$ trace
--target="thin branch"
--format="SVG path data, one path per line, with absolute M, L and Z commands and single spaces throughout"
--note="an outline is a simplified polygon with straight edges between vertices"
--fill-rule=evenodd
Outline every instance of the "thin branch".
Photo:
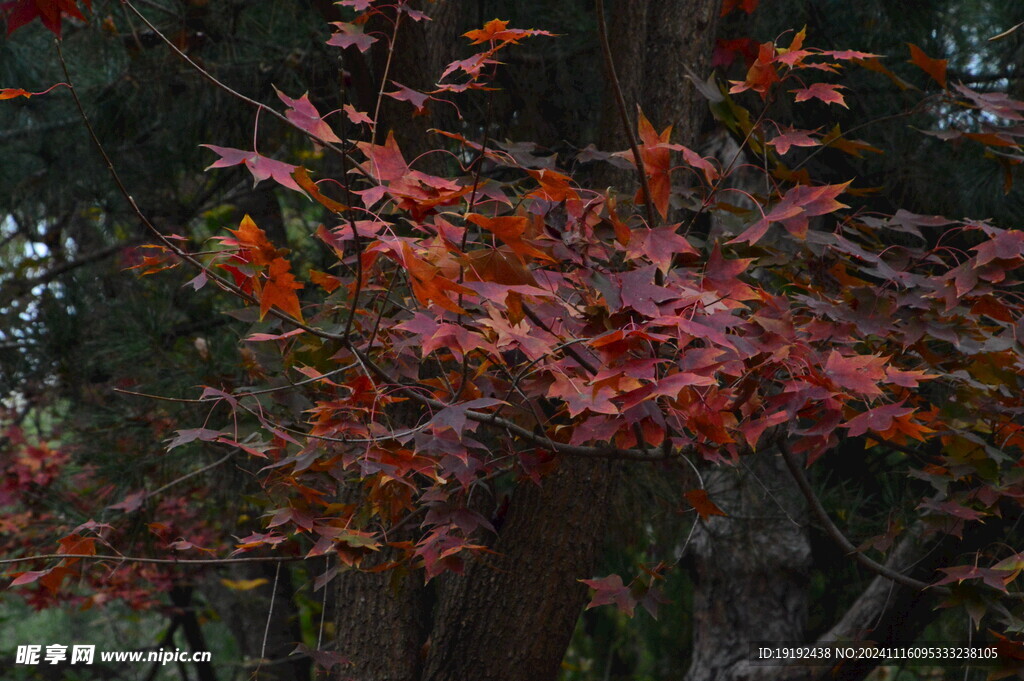
M 45 284 L 70 271 L 106 258 L 111 256 L 126 248 L 143 243 L 139 238 L 124 243 L 114 245 L 85 254 L 73 260 L 59 264 L 37 276 L 29 278 L 10 280 L 24 292 L 40 285 Z M 19 292 L 17 296 L 23 294 Z
M 639 449 L 625 449 L 608 446 L 604 447 L 573 445 L 553 441 L 547 435 L 535 433 L 513 422 L 495 415 L 467 409 L 463 412 L 466 418 L 482 424 L 499 427 L 533 443 L 544 447 L 558 454 L 596 458 L 625 459 L 640 461 L 654 461 L 671 460 L 683 455 L 682 451 L 676 453 L 654 452 L 646 452 Z M 424 396 L 412 387 L 401 383 L 395 384 L 390 375 L 356 349 L 352 348 L 353 353 L 377 376 L 396 385 L 402 392 L 416 401 L 436 409 L 444 409 L 452 406 L 440 400 Z
M 212 270 L 186 251 L 175 244 L 154 226 L 141 210 L 121 179 L 95 132 L 74 87 L 58 40 L 56 44 L 59 57 L 73 97 L 80 114 L 94 144 L 101 155 L 116 185 L 142 223 L 171 251 L 194 267 L 202 271 L 220 286 L 240 298 L 252 304 L 257 302 L 254 297 Z M 554 441 L 545 435 L 540 435 L 498 416 L 466 409 L 465 418 L 484 424 L 499 427 L 559 454 L 597 458 L 626 459 L 641 461 L 658 461 L 671 459 L 683 453 L 659 452 L 648 452 L 636 449 L 571 445 Z M 349 348 L 359 363 L 367 367 L 383 381 L 394 385 L 405 394 L 424 404 L 441 409 L 452 406 L 441 401 L 423 396 L 412 386 L 399 382 L 352 345 L 347 335 L 328 332 L 311 326 L 272 306 L 268 313 L 294 326 L 323 339 L 340 341 Z M 595 368 L 583 359 L 581 365 L 593 372 Z M 191 401 L 175 398 L 163 398 L 173 401 Z M 575 351 L 574 346 L 568 346 L 567 353 Z
M 77 559 L 99 561 L 109 561 L 125 563 L 176 565 L 218 565 L 248 563 L 266 563 L 293 562 L 306 560 L 305 556 L 258 556 L 242 558 L 186 559 L 171 558 L 167 559 L 119 555 L 89 554 L 39 554 L 35 555 L 16 558 L 0 559 L 0 565 L 15 564 L 41 560 L 60 559 Z
M 645 210 L 649 227 L 654 228 L 658 224 L 655 219 L 652 197 L 641 153 L 634 132 L 634 128 L 625 104 L 623 93 L 615 69 L 614 61 L 608 40 L 603 4 L 603 0 L 595 0 L 599 37 L 606 71 L 614 93 L 619 115 L 629 142 L 644 198 Z
M 145 495 L 146 499 L 156 496 L 170 488 L 186 480 L 206 472 L 224 463 L 241 450 L 233 449 L 220 459 L 210 464 L 185 474 L 174 480 Z
M 403 13 L 401 12 L 396 12 L 396 17 L 390 42 L 388 48 L 388 53 L 376 100 L 375 109 L 373 119 L 373 130 L 372 139 L 375 144 L 380 142 L 379 126 L 379 117 L 385 89 L 389 76 L 399 29 Z
M 574 358 L 587 372 L 594 376 L 598 373 L 597 368 L 582 356 L 572 343 L 568 343 L 559 337 L 561 343 L 558 347 L 565 350 L 567 354 Z M 528 306 L 524 302 L 522 309 L 525 315 L 533 322 L 552 335 L 558 337 L 544 321 Z
M 926 100 L 922 100 L 917 105 L 906 111 L 873 119 L 854 126 L 843 132 L 843 138 L 862 129 L 878 123 L 901 118 L 909 116 L 914 114 L 924 107 Z M 827 145 L 821 145 L 809 153 L 792 168 L 793 172 L 797 171 L 805 165 L 816 156 L 826 149 L 831 147 L 831 144 Z
M 281 562 L 276 565 L 274 581 L 272 587 L 271 594 L 261 648 L 260 657 L 260 662 L 252 674 L 252 678 L 257 678 L 262 663 L 266 656 L 266 648 L 272 621 L 273 613 L 279 582 L 281 567 Z
M 308 378 L 285 385 L 261 389 L 257 389 L 246 391 L 230 393 L 231 396 L 240 399 L 245 397 L 262 395 L 294 389 L 312 383 L 323 380 L 335 375 L 354 368 L 357 363 L 350 363 L 317 376 Z M 225 398 L 220 397 L 200 398 L 181 398 L 158 395 L 118 388 L 111 388 L 114 392 L 151 399 L 181 403 L 202 403 L 215 402 Z
M 220 398 L 181 398 L 158 395 L 134 391 L 118 388 L 112 388 L 113 392 L 156 400 L 178 403 L 200 403 L 213 402 Z
M 194 61 L 166 36 L 143 14 L 128 0 L 121 0 L 122 4 L 134 14 L 162 41 L 180 58 L 195 70 L 202 77 L 218 88 L 232 96 L 254 107 L 259 111 L 265 112 L 290 127 L 300 132 L 320 145 L 343 157 L 347 157 L 347 152 L 334 144 L 323 139 L 305 129 L 274 109 L 235 90 L 218 79 L 205 69 Z
M 95 146 L 102 157 L 109 172 L 119 191 L 125 198 L 135 215 L 150 232 L 170 251 L 203 273 L 223 289 L 232 293 L 241 299 L 251 304 L 255 304 L 259 302 L 256 298 L 205 265 L 188 252 L 178 246 L 165 235 L 146 217 L 121 179 L 101 142 L 100 142 L 79 98 L 76 90 L 70 80 L 70 76 L 61 48 L 61 42 L 57 39 L 56 44 L 59 58 L 65 74 L 68 79 L 69 87 L 77 108 Z M 348 342 L 344 335 L 328 332 L 311 326 L 272 306 L 268 314 L 324 339 Z

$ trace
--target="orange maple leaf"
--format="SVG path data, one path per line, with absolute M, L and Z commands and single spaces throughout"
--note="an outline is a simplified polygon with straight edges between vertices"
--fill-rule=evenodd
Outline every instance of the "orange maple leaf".
M 948 60 L 931 58 L 922 50 L 917 46 L 908 42 L 911 58 L 908 62 L 917 66 L 927 73 L 931 78 L 944 88 L 947 88 L 947 68 Z
M 33 92 L 20 88 L 0 88 L 0 100 L 12 99 L 19 97 L 28 98 L 45 94 L 60 86 L 69 87 L 68 83 L 59 82 L 42 91 L 37 92 Z
M 747 90 L 752 89 L 759 93 L 764 100 L 767 96 L 768 90 L 772 84 L 781 81 L 774 63 L 776 55 L 775 47 L 770 41 L 760 45 L 758 57 L 749 69 L 746 78 L 743 82 L 731 81 L 733 85 L 729 92 L 733 94 Z
M 402 260 L 408 271 L 413 292 L 419 302 L 425 305 L 433 301 L 443 308 L 457 314 L 467 314 L 467 312 L 453 301 L 446 292 L 471 295 L 475 292 L 441 276 L 437 267 L 415 256 L 411 248 L 407 243 L 402 242 Z
M 702 489 L 695 489 L 685 492 L 684 497 L 697 512 L 702 520 L 707 520 L 711 515 L 727 516 L 727 514 L 711 501 L 706 491 Z
M 265 232 L 255 224 L 249 215 L 245 215 L 239 225 L 238 230 L 227 230 L 235 235 L 235 239 L 223 239 L 224 243 L 231 245 L 236 245 L 248 251 L 250 258 L 250 262 L 256 265 L 264 265 L 271 264 L 274 260 L 279 258 L 277 250 L 269 241 Z
M 471 45 L 481 44 L 485 42 L 493 43 L 498 42 L 504 42 L 512 44 L 518 44 L 519 39 L 536 35 L 545 36 L 554 36 L 551 32 L 534 29 L 508 29 L 508 20 L 493 19 L 485 24 L 482 29 L 475 29 L 467 32 L 462 35 L 471 40 Z
M 648 177 L 648 186 L 651 193 L 650 199 L 663 219 L 667 216 L 671 186 L 670 173 L 670 149 L 665 146 L 669 143 L 672 127 L 667 127 L 659 134 L 642 112 L 638 110 L 638 133 L 642 142 L 640 146 L 641 157 L 644 165 L 644 171 Z
M 301 321 L 303 320 L 300 304 L 295 291 L 303 288 L 304 284 L 296 282 L 290 271 L 290 263 L 283 258 L 278 257 L 271 262 L 267 274 L 267 278 L 259 295 L 260 301 L 260 321 L 264 318 L 271 307 L 275 307 Z
M 471 222 L 491 232 L 516 253 L 521 256 L 529 256 L 550 261 L 552 260 L 548 255 L 522 240 L 527 226 L 527 218 L 520 216 L 506 216 L 490 218 L 477 214 L 470 214 L 466 218 Z

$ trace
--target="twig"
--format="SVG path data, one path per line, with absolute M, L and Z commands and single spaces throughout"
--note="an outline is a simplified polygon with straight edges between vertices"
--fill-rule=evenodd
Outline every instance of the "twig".
M 535 433 L 513 422 L 495 415 L 467 409 L 462 413 L 469 419 L 485 425 L 492 425 L 506 430 L 535 444 L 543 446 L 558 454 L 596 458 L 625 459 L 640 461 L 655 461 L 670 460 L 684 455 L 683 450 L 674 454 L 662 452 L 647 452 L 637 449 L 626 449 L 608 446 L 604 447 L 577 445 L 555 442 L 545 435 Z M 424 396 L 412 387 L 398 382 L 397 387 L 414 400 L 436 409 L 443 409 L 452 406 L 440 400 Z M 393 381 L 390 375 L 356 349 L 352 348 L 353 353 L 364 363 L 373 374 L 386 381 Z
M 250 563 L 263 563 L 292 562 L 306 560 L 305 556 L 258 556 L 242 558 L 186 559 L 170 558 L 166 559 L 134 556 L 96 554 L 61 554 L 41 554 L 16 558 L 0 559 L 0 565 L 15 564 L 40 560 L 61 559 L 77 559 L 99 561 L 109 561 L 127 563 L 176 565 L 216 565 Z
M 572 343 L 568 343 L 559 338 L 561 343 L 558 347 L 565 350 L 567 354 L 571 356 L 590 374 L 595 377 L 598 372 L 597 368 L 579 353 Z M 522 309 L 525 315 L 533 322 L 549 333 L 556 336 L 551 330 L 549 326 L 528 306 L 524 302 Z
M 251 304 L 258 302 L 253 296 L 215 272 L 173 242 L 155 227 L 140 209 L 121 179 L 95 132 L 74 87 L 58 40 L 57 51 L 76 105 L 93 142 L 103 159 L 119 191 L 125 198 L 140 221 L 173 253 L 204 273 L 221 287 Z M 651 453 L 636 449 L 571 445 L 553 441 L 545 435 L 538 435 L 510 421 L 488 414 L 466 409 L 464 413 L 470 420 L 508 430 L 531 442 L 546 447 L 559 454 L 597 458 L 628 459 L 640 461 L 658 461 L 676 458 L 669 452 Z M 452 406 L 441 401 L 423 396 L 413 387 L 396 380 L 353 345 L 347 335 L 328 332 L 314 327 L 272 306 L 268 313 L 294 326 L 323 339 L 340 341 L 350 349 L 357 361 L 384 382 L 394 385 L 405 394 L 424 404 L 441 409 Z M 580 364 L 595 374 L 595 368 L 583 359 Z M 576 350 L 573 346 L 568 346 L 567 351 L 571 354 Z M 165 398 L 174 401 L 188 401 L 174 398 Z M 577 352 L 577 362 L 581 359 Z
M 260 656 L 260 662 L 253 671 L 251 678 L 257 678 L 262 662 L 266 656 L 266 648 L 270 630 L 278 586 L 281 568 L 281 563 L 277 563 L 275 571 L 275 575 L 272 587 L 270 600 L 262 642 Z
M 305 129 L 274 109 L 235 90 L 218 79 L 205 69 L 194 61 L 180 49 L 139 11 L 129 0 L 121 0 L 122 4 L 134 14 L 163 42 L 170 47 L 173 52 L 213 85 L 234 97 L 268 114 L 313 140 L 318 144 L 346 158 L 348 153 L 334 144 L 323 139 Z
M 240 450 L 236 448 L 230 451 L 220 459 L 212 463 L 198 469 L 185 474 L 174 480 L 145 495 L 146 499 L 156 496 L 170 488 L 186 480 L 208 471 L 226 462 Z
M 608 40 L 603 4 L 603 0 L 595 0 L 598 25 L 599 40 L 601 45 L 605 68 L 614 93 L 619 115 L 630 145 L 644 198 L 645 210 L 649 227 L 653 228 L 657 226 L 652 201 L 652 197 L 641 153 L 635 136 L 632 122 L 628 113 L 619 81 L 616 74 L 613 58 Z
M 379 116 L 385 89 L 389 75 L 402 16 L 402 12 L 396 12 L 396 16 L 391 39 L 388 48 L 388 53 L 376 101 L 373 119 L 373 141 L 375 144 L 380 142 L 379 125 Z

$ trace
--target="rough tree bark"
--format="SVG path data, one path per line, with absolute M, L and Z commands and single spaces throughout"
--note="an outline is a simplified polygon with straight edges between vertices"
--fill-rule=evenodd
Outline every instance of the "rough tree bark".
M 336 678 L 357 681 L 543 681 L 555 679 L 578 616 L 586 602 L 587 589 L 576 580 L 593 574 L 603 531 L 617 467 L 605 461 L 567 460 L 539 486 L 529 481 L 520 483 L 513 492 L 506 515 L 490 548 L 497 553 L 470 564 L 464 575 L 447 575 L 425 589 L 422 575 L 345 573 L 338 578 L 338 651 L 351 661 Z
M 593 573 L 600 546 L 617 467 L 603 460 L 563 459 L 557 472 L 545 478 L 539 487 L 528 481 L 519 484 L 492 549 L 498 553 L 490 559 L 473 564 L 463 577 L 451 575 L 444 580 L 435 614 L 435 623 L 422 681 L 543 681 L 555 679 L 577 619 L 587 600 L 587 588 L 576 581 Z
M 812 559 L 804 518 L 804 501 L 778 455 L 770 451 L 744 457 L 740 467 L 719 467 L 704 476 L 708 491 L 729 517 L 712 517 L 698 526 L 692 542 L 692 563 L 694 579 L 693 619 L 694 623 L 693 657 L 686 681 L 732 681 L 776 678 L 777 668 L 748 666 L 749 646 L 754 641 L 802 641 L 807 610 L 807 580 Z
M 869 659 L 832 666 L 791 666 L 751 664 L 753 643 L 774 641 L 800 645 L 824 645 L 842 641 L 871 640 L 882 646 L 914 641 L 937 615 L 938 593 L 900 586 L 885 577 L 875 576 L 829 630 L 813 639 L 805 629 L 809 597 L 808 575 L 811 565 L 807 503 L 778 455 L 769 450 L 745 457 L 740 468 L 719 468 L 704 477 L 715 499 L 731 515 L 702 525 L 694 537 L 692 562 L 695 574 L 693 659 L 686 681 L 811 681 L 817 679 L 860 681 L 879 664 Z M 963 539 L 927 531 L 921 522 L 905 531 L 888 554 L 886 567 L 928 584 L 937 578 L 936 568 L 948 562 L 951 555 L 968 555 L 1004 535 L 1017 513 L 1012 513 Z
M 690 72 L 705 78 L 709 68 L 722 0 L 650 0 L 644 1 L 618 0 L 611 11 L 609 41 L 626 106 L 635 123 L 636 106 L 640 107 L 658 131 L 669 125 L 673 125 L 673 141 L 692 145 L 699 134 L 707 104 L 687 77 Z M 600 137 L 597 142 L 599 148 L 611 151 L 625 149 L 627 142 L 611 90 L 605 94 L 601 116 Z

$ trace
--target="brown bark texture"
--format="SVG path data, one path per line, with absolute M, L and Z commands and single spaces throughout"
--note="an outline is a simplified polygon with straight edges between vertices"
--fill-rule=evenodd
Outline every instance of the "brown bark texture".
M 576 580 L 593 574 L 617 468 L 606 461 L 571 459 L 562 462 L 558 471 L 544 479 L 540 487 L 529 481 L 519 483 L 489 559 L 473 564 L 465 576 L 448 576 L 441 590 L 423 681 L 543 681 L 555 679 L 577 619 L 587 600 L 587 588 Z
M 693 609 L 694 632 L 693 657 L 686 681 L 752 681 L 778 678 L 779 668 L 748 665 L 751 644 L 760 641 L 803 641 L 807 609 L 807 582 L 812 559 L 804 516 L 804 502 L 779 456 L 770 451 L 747 456 L 738 467 L 722 466 L 705 475 L 707 490 L 729 517 L 711 517 L 697 527 L 692 543 L 692 560 L 695 586 Z
M 602 539 L 606 508 L 613 490 L 617 467 L 605 461 L 567 460 L 539 485 L 527 480 L 516 486 L 489 555 L 469 564 L 464 575 L 447 574 L 425 587 L 422 574 L 346 572 L 338 578 L 337 627 L 338 651 L 350 660 L 336 678 L 357 681 L 455 681 L 469 678 L 481 681 L 554 681 L 580 611 L 587 601 L 587 588 L 576 580 L 592 576 Z
M 635 130 L 637 106 L 659 131 L 672 124 L 674 141 L 692 145 L 698 134 L 707 104 L 687 76 L 691 74 L 707 78 L 722 0 L 648 0 L 644 2 L 618 0 L 612 9 L 609 21 L 609 43 L 628 112 Z M 610 151 L 624 150 L 628 141 L 611 91 L 604 96 L 598 148 Z

